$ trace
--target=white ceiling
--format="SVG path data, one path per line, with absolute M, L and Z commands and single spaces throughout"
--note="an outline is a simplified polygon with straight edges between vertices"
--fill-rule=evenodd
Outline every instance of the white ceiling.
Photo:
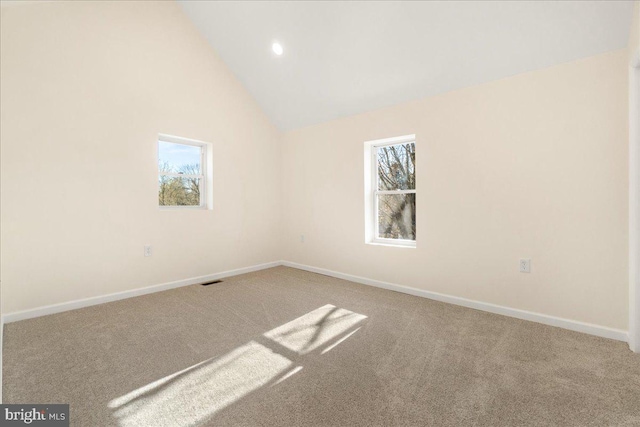
M 280 129 L 288 130 L 436 94 L 621 48 L 627 47 L 633 5 L 631 1 L 559 2 L 304 2 L 232 2 L 180 1 L 182 7 L 217 52 Z M 271 50 L 271 43 L 276 40 L 284 46 L 284 56 L 276 57 Z

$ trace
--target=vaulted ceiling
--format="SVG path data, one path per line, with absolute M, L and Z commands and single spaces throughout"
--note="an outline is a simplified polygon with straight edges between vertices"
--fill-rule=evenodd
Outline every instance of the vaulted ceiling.
M 289 130 L 489 81 L 627 47 L 633 4 L 629 1 L 580 1 L 444 2 L 224 2 L 180 1 L 181 6 L 216 51 L 279 128 Z M 275 55 L 271 48 L 275 40 L 285 48 L 282 56 Z

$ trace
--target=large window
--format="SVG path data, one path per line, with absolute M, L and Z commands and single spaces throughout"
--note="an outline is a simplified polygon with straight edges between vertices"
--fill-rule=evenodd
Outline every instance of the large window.
M 415 135 L 370 142 L 366 147 L 371 162 L 367 179 L 371 180 L 368 187 L 370 194 L 367 198 L 367 214 L 371 219 L 367 221 L 369 229 L 367 233 L 369 243 L 382 243 L 405 246 L 415 246 L 416 238 L 416 206 Z
M 206 208 L 207 204 L 206 190 L 207 178 L 207 143 L 175 137 L 160 135 L 158 141 L 158 163 L 159 173 L 158 180 L 159 186 L 158 191 L 159 203 L 161 207 Z

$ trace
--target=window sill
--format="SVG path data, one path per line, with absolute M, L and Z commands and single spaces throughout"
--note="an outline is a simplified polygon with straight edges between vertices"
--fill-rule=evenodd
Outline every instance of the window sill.
M 210 210 L 205 206 L 159 206 L 160 211 L 195 211 L 193 210 L 199 211 Z
M 412 243 L 400 243 L 388 242 L 372 241 L 370 242 L 366 242 L 366 244 L 374 246 L 378 246 L 393 247 L 398 248 L 413 249 L 417 248 L 415 242 L 411 244 Z

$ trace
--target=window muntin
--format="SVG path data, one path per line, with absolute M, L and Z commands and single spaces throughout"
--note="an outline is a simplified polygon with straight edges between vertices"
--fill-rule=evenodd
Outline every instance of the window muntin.
M 160 207 L 191 208 L 206 208 L 206 194 L 205 190 L 206 176 L 206 152 L 207 144 L 181 138 L 160 136 L 158 142 L 158 202 Z
M 416 236 L 415 144 L 414 139 L 397 143 L 381 144 L 372 146 L 373 206 L 374 231 L 372 242 L 408 246 L 415 246 Z

